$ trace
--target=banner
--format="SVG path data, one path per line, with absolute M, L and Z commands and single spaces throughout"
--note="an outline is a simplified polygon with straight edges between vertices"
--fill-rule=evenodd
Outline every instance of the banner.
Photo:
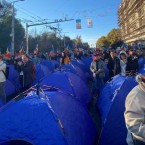
M 81 29 L 81 19 L 77 19 L 76 22 L 76 29 Z
M 92 18 L 88 18 L 87 20 L 87 24 L 88 28 L 92 28 L 92 24 L 93 26 L 92 22 Z

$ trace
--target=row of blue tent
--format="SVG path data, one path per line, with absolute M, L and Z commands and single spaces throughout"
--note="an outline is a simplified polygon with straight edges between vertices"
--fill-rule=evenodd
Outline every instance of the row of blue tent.
M 101 115 L 102 125 L 102 129 L 98 145 L 127 145 L 126 139 L 127 135 L 127 131 L 125 123 L 124 115 L 125 107 L 125 101 L 128 94 L 137 84 L 137 83 L 135 80 L 135 76 L 122 76 L 118 75 L 114 77 L 113 77 L 111 81 L 107 82 L 103 90 L 99 96 L 96 105 L 99 110 Z M 145 59 L 144 58 L 140 58 L 139 61 L 139 74 L 145 74 L 145 70 L 144 67 L 145 63 Z
M 37 78 L 33 85 L 39 83 L 39 84 L 43 91 L 41 91 L 40 96 L 36 95 L 36 91 L 33 91 L 27 95 L 27 97 L 16 102 L 17 98 L 12 100 L 5 108 L 1 110 L 0 117 L 0 128 L 2 129 L 0 132 L 0 143 L 8 141 L 17 139 L 24 140 L 30 143 L 35 144 L 45 145 L 50 144 L 63 145 L 67 144 L 68 145 L 93 145 L 94 143 L 97 132 L 95 127 L 89 114 L 87 109 L 87 105 L 90 101 L 92 97 L 91 93 L 87 87 L 87 79 L 93 77 L 89 71 L 90 64 L 93 59 L 87 58 L 81 61 L 79 60 L 73 60 L 70 65 L 65 65 L 60 68 L 57 62 L 50 62 L 44 61 L 36 66 L 37 70 Z M 127 131 L 125 124 L 124 118 L 125 104 L 126 97 L 128 94 L 137 84 L 134 76 L 130 76 L 124 77 L 119 75 L 114 77 L 111 81 L 107 82 L 102 92 L 98 98 L 96 107 L 98 108 L 101 114 L 102 124 L 102 130 L 99 141 L 98 145 L 104 145 L 108 144 L 115 145 L 127 145 L 126 141 Z M 145 72 L 144 68 L 145 60 L 144 58 L 139 59 L 139 64 L 140 68 L 139 73 L 143 73 Z M 13 82 L 11 77 L 8 81 L 18 87 L 19 86 L 16 80 Z M 16 133 L 12 136 L 12 131 Z M 8 125 L 7 129 L 3 128 Z M 106 68 L 106 75 L 108 70 Z
M 13 99 L 4 106 L 0 108 L 0 143 L 3 143 L 3 145 L 10 145 L 10 141 L 18 140 L 22 140 L 35 145 L 94 145 L 97 133 L 96 128 L 87 108 L 87 104 L 91 101 L 92 95 L 89 90 L 87 85 L 87 81 L 89 76 L 89 67 L 92 60 L 90 58 L 86 66 L 83 61 L 75 60 L 72 61 L 71 64 L 60 67 L 57 62 L 43 61 L 38 65 L 36 65 L 36 80 L 33 85 L 30 91 L 25 94 L 21 94 Z M 10 66 L 10 73 L 9 78 L 6 82 L 10 82 L 9 88 L 13 85 L 15 89 L 12 93 L 13 93 L 21 87 L 18 80 L 18 73 L 13 66 Z M 37 90 L 39 85 L 39 91 Z M 6 88 L 9 86 L 7 84 Z

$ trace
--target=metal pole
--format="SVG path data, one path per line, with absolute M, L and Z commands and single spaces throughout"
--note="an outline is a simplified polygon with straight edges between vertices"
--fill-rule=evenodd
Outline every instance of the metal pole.
M 13 1 L 12 8 L 12 44 L 11 45 L 12 47 L 11 52 L 13 56 L 14 54 L 14 43 L 15 38 L 14 34 L 15 36 L 14 23 L 14 18 L 15 20 L 14 13 L 14 3 Z
M 26 48 L 27 46 L 26 51 L 27 55 L 29 52 L 29 41 L 28 28 L 28 24 L 26 22 Z

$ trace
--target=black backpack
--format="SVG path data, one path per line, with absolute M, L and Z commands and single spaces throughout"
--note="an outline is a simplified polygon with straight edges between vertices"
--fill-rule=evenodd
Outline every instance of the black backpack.
M 4 74 L 6 79 L 7 80 L 9 76 L 9 68 L 10 67 L 6 66 L 6 70 L 1 72 L 5 73 Z

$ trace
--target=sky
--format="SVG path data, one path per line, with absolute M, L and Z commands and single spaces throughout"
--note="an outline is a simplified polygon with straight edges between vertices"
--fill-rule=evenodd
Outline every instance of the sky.
M 77 35 L 82 37 L 83 42 L 88 42 L 90 45 L 95 47 L 95 44 L 98 38 L 105 35 L 114 28 L 118 28 L 118 22 L 117 11 L 122 0 L 24 0 L 26 1 L 22 1 L 15 3 L 15 8 L 17 9 L 17 13 L 16 17 L 22 20 L 30 20 L 34 22 L 34 23 L 39 22 L 43 19 L 47 19 L 46 22 L 51 22 L 55 20 L 56 19 L 63 19 L 66 17 L 69 19 L 75 19 L 72 21 L 61 23 L 59 23 L 59 27 L 63 30 L 62 31 L 61 35 L 64 36 L 64 35 L 68 36 L 72 38 L 76 38 Z M 34 31 L 36 35 L 40 33 L 41 32 L 52 32 L 51 30 L 46 27 L 46 25 L 41 26 L 29 27 L 29 33 L 34 33 Z M 82 27 L 82 29 L 76 29 L 76 19 L 81 19 Z M 93 27 L 88 29 L 87 24 L 87 20 L 88 18 L 92 18 L 93 23 Z M 49 25 L 54 27 L 58 27 L 58 24 L 52 24 L 54 25 Z M 12 2 L 12 0 L 7 1 Z M 25 26 L 24 22 L 23 25 Z

